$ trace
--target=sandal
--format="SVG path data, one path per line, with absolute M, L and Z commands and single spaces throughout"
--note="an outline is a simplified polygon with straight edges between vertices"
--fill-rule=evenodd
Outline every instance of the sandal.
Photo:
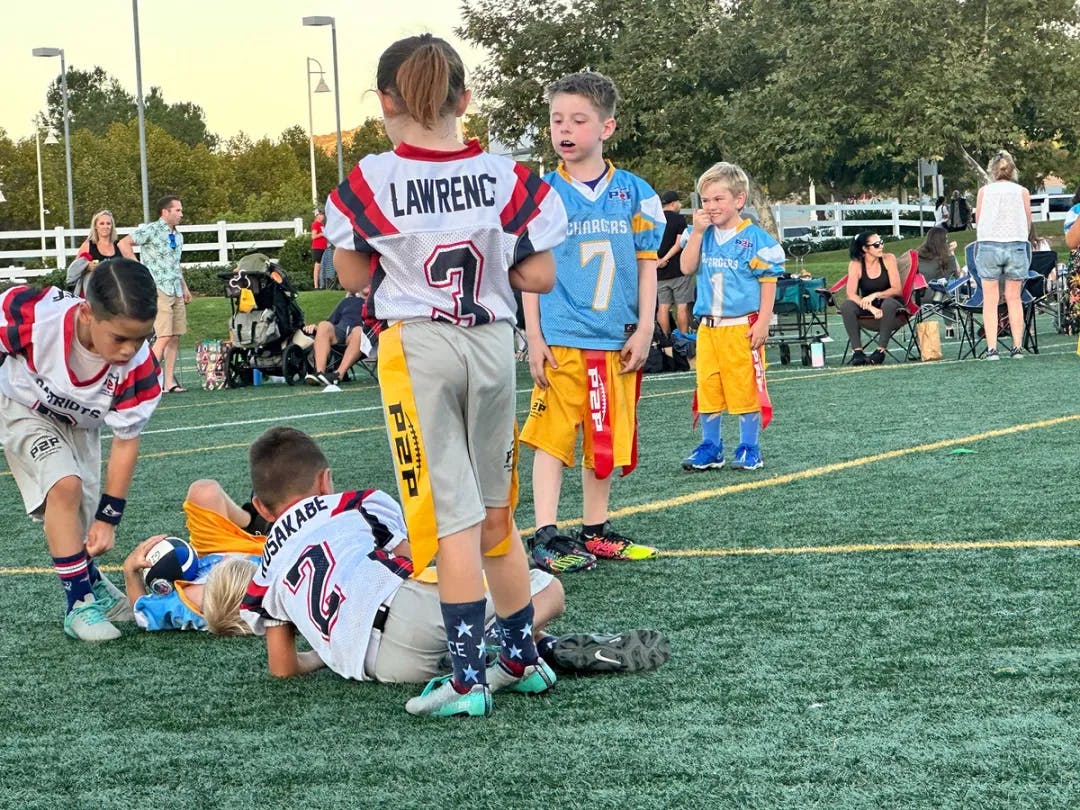
M 177 383 L 172 386 L 164 391 L 164 393 L 183 393 L 188 390 L 179 384 Z

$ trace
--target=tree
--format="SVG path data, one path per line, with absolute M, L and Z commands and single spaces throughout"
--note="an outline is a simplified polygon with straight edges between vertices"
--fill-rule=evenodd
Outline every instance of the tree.
M 203 110 L 200 106 L 190 102 L 167 103 L 164 98 L 162 88 L 152 86 L 144 101 L 145 120 L 160 127 L 174 138 L 193 147 L 201 143 L 213 149 L 216 145 L 217 137 L 208 131 Z
M 136 116 L 135 98 L 120 85 L 117 79 L 109 75 L 99 66 L 87 72 L 70 67 L 67 71 L 69 122 L 71 132 L 85 128 L 97 136 L 103 136 L 114 122 L 125 123 Z M 62 93 L 61 79 L 58 75 L 49 86 L 46 93 L 47 111 L 46 117 L 49 124 L 58 135 L 63 134 Z
M 853 184 L 895 186 L 913 178 L 917 158 L 938 155 L 956 160 L 1006 145 L 1021 153 L 1035 143 L 1053 143 L 1075 152 L 1080 125 L 1080 11 L 1071 0 L 972 0 L 943 4 L 937 0 L 784 0 L 673 0 L 659 5 L 631 0 L 557 0 L 466 0 L 459 35 L 489 52 L 475 79 L 494 133 L 510 143 L 547 120 L 542 87 L 562 74 L 591 67 L 614 78 L 622 95 L 616 133 L 607 150 L 615 160 L 641 172 L 678 164 L 694 175 L 719 158 L 737 161 L 762 183 L 780 188 L 811 176 L 837 186 Z
M 362 158 L 370 154 L 375 154 L 391 150 L 394 146 L 385 133 L 382 119 L 378 117 L 369 117 L 358 127 L 354 130 L 347 144 L 343 145 L 344 160 L 346 173 Z

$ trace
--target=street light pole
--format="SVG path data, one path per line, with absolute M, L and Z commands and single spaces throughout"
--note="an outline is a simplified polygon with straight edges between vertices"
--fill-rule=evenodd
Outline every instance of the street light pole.
M 309 116 L 309 142 L 310 164 L 311 187 L 312 201 L 313 205 L 318 205 L 318 196 L 316 176 L 313 121 L 312 94 L 330 92 L 323 78 L 325 73 L 319 61 L 307 56 L 307 80 Z M 312 72 L 319 72 L 320 78 L 319 82 L 313 92 L 311 85 Z M 317 71 L 313 71 L 311 66 L 313 61 L 318 67 Z
M 148 169 L 146 145 L 145 114 L 145 108 L 142 88 L 140 39 L 138 15 L 138 0 L 132 0 L 136 78 L 137 102 L 137 113 L 140 155 L 141 177 L 141 187 L 143 214 L 143 222 L 150 222 L 148 186 Z
M 340 80 L 338 70 L 338 61 L 335 18 L 328 16 L 305 16 L 302 20 L 304 26 L 330 26 L 332 34 L 332 50 L 335 88 L 334 89 L 336 121 L 336 133 L 338 180 L 340 184 L 344 179 L 341 120 L 340 107 Z
M 59 56 L 61 64 L 61 80 L 63 121 L 66 173 L 67 177 L 67 195 L 69 230 L 69 244 L 74 247 L 74 229 L 75 229 L 71 156 L 68 102 L 68 88 L 66 78 L 66 66 L 64 49 L 43 47 L 32 49 L 32 56 L 49 57 Z
M 35 126 L 36 161 L 37 165 L 37 186 L 39 202 L 39 225 L 41 232 L 41 255 L 43 263 L 47 260 L 47 246 L 45 232 L 45 212 L 43 194 L 42 163 L 41 155 L 40 132 Z

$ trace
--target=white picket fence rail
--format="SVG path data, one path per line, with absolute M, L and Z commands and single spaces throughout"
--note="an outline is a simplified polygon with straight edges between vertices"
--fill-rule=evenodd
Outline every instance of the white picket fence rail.
M 914 228 L 930 228 L 934 223 L 934 208 L 929 205 L 907 204 L 891 201 L 848 204 L 834 203 L 813 206 L 807 205 L 777 204 L 772 207 L 780 238 L 804 238 L 812 241 L 833 238 L 849 238 L 861 230 L 873 229 L 899 237 L 901 227 Z M 1032 207 L 1032 221 L 1062 220 L 1066 216 L 1064 211 L 1051 211 L 1048 197 L 1044 195 Z M 868 218 L 848 218 L 856 212 L 863 214 L 870 212 L 874 215 Z
M 182 225 L 177 229 L 183 234 L 216 233 L 216 240 L 208 242 L 185 241 L 183 253 L 184 266 L 207 264 L 228 264 L 237 253 L 255 249 L 272 249 L 281 247 L 287 237 L 304 234 L 304 225 L 301 217 L 288 221 L 249 223 L 231 223 L 224 221 L 200 225 Z M 66 267 L 75 257 L 77 248 L 88 235 L 88 228 L 69 229 L 63 227 L 47 230 L 0 231 L 0 281 L 44 275 L 47 271 L 28 270 L 18 265 L 18 261 L 39 260 L 55 267 Z M 41 245 L 28 249 L 2 249 L 5 243 L 13 240 L 38 240 Z M 261 239 L 244 239 L 241 234 L 255 231 L 284 232 L 281 238 Z M 117 228 L 121 237 L 133 231 L 133 227 Z M 73 237 L 74 248 L 68 241 L 68 236 Z

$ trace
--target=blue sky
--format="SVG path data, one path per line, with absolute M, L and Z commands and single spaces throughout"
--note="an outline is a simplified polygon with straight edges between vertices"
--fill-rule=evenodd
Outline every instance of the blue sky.
M 333 87 L 330 27 L 303 27 L 302 16 L 323 15 L 336 17 L 343 130 L 378 112 L 372 88 L 378 55 L 394 39 L 426 31 L 448 38 L 461 53 L 469 73 L 482 62 L 482 54 L 467 47 L 452 34 L 459 21 L 458 0 L 415 0 L 400 4 L 350 0 L 138 0 L 144 93 L 153 85 L 162 87 L 167 101 L 191 101 L 203 107 L 210 130 L 227 138 L 243 130 L 252 137 L 275 136 L 293 123 L 307 128 L 307 90 L 306 57 L 318 58 L 327 72 L 326 81 Z M 32 47 L 63 47 L 68 66 L 87 70 L 99 64 L 135 95 L 134 41 L 131 0 L 47 0 L 5 4 L 0 35 L 0 75 L 7 77 L 0 109 L 0 126 L 14 139 L 31 135 L 34 113 L 44 108 L 46 87 L 59 72 L 61 60 L 31 57 Z M 335 127 L 332 92 L 313 96 L 315 133 L 331 133 Z

